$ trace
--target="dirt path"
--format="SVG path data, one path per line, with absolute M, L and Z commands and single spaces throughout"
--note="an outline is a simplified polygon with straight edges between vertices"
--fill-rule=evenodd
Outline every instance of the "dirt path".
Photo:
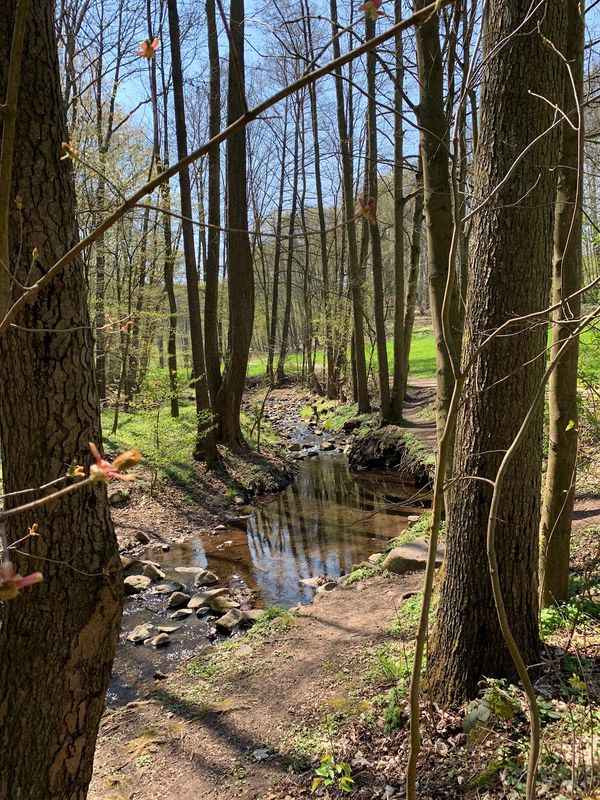
M 154 695 L 106 715 L 100 731 L 90 800 L 184 800 L 239 798 L 265 800 L 307 796 L 298 776 L 303 770 L 303 749 L 327 714 L 357 702 L 349 697 L 373 664 L 373 651 L 390 637 L 386 629 L 394 619 L 404 597 L 421 588 L 422 573 L 399 577 L 379 578 L 319 595 L 312 606 L 301 607 L 296 617 L 284 616 L 271 623 L 272 631 L 263 637 L 254 632 L 189 663 L 186 669 L 157 684 Z
M 432 379 L 411 379 L 408 392 L 409 400 L 405 402 L 404 411 L 405 420 L 409 423 L 408 427 L 429 449 L 434 450 L 436 446 L 436 430 L 433 415 L 424 413 L 431 405 L 435 395 L 436 382 Z M 573 520 L 573 529 L 577 530 L 596 525 L 600 526 L 600 496 L 583 495 L 576 498 Z

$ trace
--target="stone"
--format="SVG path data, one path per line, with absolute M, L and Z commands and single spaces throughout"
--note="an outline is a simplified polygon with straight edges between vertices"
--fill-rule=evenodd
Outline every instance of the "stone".
M 335 449 L 335 443 L 330 441 L 326 441 L 321 444 L 321 448 L 319 448 L 323 451 L 331 451 Z
M 236 506 L 241 506 L 245 505 L 245 501 L 243 497 L 242 497 L 238 495 L 234 497 L 233 502 Z
M 337 581 L 327 581 L 317 588 L 317 594 L 323 594 L 333 590 L 333 589 L 337 588 Z
M 175 591 L 169 599 L 167 606 L 169 608 L 177 609 L 187 605 L 192 596 L 180 591 Z
M 293 442 L 289 444 L 288 449 L 289 451 L 293 452 L 297 452 L 301 450 L 301 444 L 297 442 Z
M 388 553 L 381 565 L 382 569 L 398 574 L 402 574 L 413 571 L 423 570 L 426 568 L 428 552 L 428 542 L 424 539 L 417 539 L 410 543 L 394 548 Z M 444 557 L 444 548 L 439 546 L 436 556 L 436 566 L 440 566 Z
M 120 558 L 122 566 L 124 572 L 133 564 L 137 561 L 131 557 L 125 555 L 121 555 Z
M 228 589 L 224 587 L 219 589 L 209 590 L 195 594 L 191 597 L 187 605 L 187 607 L 194 610 L 205 607 L 207 608 L 211 606 L 211 601 L 217 597 L 228 594 Z
M 223 524 L 218 524 L 213 530 L 216 532 L 220 532 L 225 531 L 227 530 L 227 526 Z
M 264 609 L 253 609 L 242 612 L 243 614 L 241 624 L 248 626 L 250 626 L 257 622 L 263 613 Z
M 115 506 L 121 505 L 125 503 L 130 499 L 131 495 L 131 489 L 127 487 L 119 487 L 114 491 L 109 494 L 108 499 L 110 505 Z
M 168 677 L 167 676 L 164 672 L 160 671 L 157 670 L 157 671 L 153 673 L 153 678 L 156 680 L 164 680 Z
M 178 631 L 181 627 L 182 626 L 167 625 L 163 625 L 161 626 L 156 626 L 156 629 L 160 632 L 169 634 Z
M 170 615 L 170 619 L 179 620 L 184 619 L 193 614 L 193 609 L 187 608 L 180 608 Z
M 165 581 L 155 585 L 153 588 L 154 593 L 162 595 L 171 594 L 178 591 L 182 591 L 184 588 L 183 584 L 176 581 Z
M 148 588 L 151 582 L 150 578 L 140 575 L 132 575 L 124 578 L 124 592 L 126 596 L 139 594 Z
M 217 630 L 226 633 L 230 633 L 243 621 L 244 613 L 237 608 L 230 608 L 224 616 L 220 617 L 215 623 Z
M 123 557 L 121 559 L 125 576 L 138 575 L 146 575 L 146 568 L 150 566 L 158 569 L 158 564 L 148 560 Z
M 167 543 L 165 543 L 161 545 L 161 548 L 162 552 L 169 552 L 171 548 L 171 546 Z
M 319 576 L 315 576 L 315 577 L 300 579 L 298 583 L 308 586 L 312 588 L 317 588 L 321 583 L 323 579 Z
M 148 544 L 150 543 L 150 539 L 148 535 L 142 531 L 136 531 L 134 535 L 134 537 L 137 542 L 141 544 Z
M 196 610 L 196 615 L 198 619 L 201 619 L 207 616 L 210 612 L 210 607 L 208 606 L 204 606 L 199 608 Z
M 412 514 L 407 517 L 407 521 L 411 523 L 417 522 L 420 518 L 420 515 L 414 514 Z
M 157 636 L 151 640 L 151 646 L 156 648 L 163 647 L 169 644 L 170 638 L 167 633 L 162 632 Z
M 133 642 L 135 644 L 140 644 L 154 636 L 153 630 L 153 626 L 149 624 L 138 624 L 127 636 L 127 641 Z
M 240 517 L 231 517 L 227 519 L 227 526 L 230 528 L 236 528 L 240 530 L 246 530 L 247 525 L 246 523 L 247 517 L 244 518 Z
M 160 580 L 164 580 L 166 576 L 161 570 L 152 563 L 147 563 L 144 568 L 142 575 L 151 579 L 151 581 Z
M 218 614 L 224 614 L 232 609 L 239 609 L 240 605 L 228 597 L 219 596 L 211 598 L 210 605 L 211 610 Z
M 195 586 L 210 586 L 215 584 L 219 582 L 218 576 L 208 570 L 204 570 L 195 576 L 194 581 Z
M 186 575 L 197 575 L 202 573 L 205 571 L 203 567 L 192 566 L 190 567 L 176 567 L 175 572 Z
M 375 554 L 371 554 L 368 558 L 368 561 L 372 564 L 377 564 L 381 558 L 383 554 L 381 553 L 373 553 Z

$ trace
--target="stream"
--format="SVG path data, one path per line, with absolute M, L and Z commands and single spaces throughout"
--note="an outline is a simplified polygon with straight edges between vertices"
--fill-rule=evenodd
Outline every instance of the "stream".
M 392 472 L 350 473 L 345 455 L 319 453 L 309 431 L 299 428 L 292 439 L 304 441 L 306 458 L 300 461 L 298 475 L 284 492 L 261 500 L 243 520 L 246 528 L 232 527 L 217 533 L 197 535 L 163 553 L 160 548 L 148 548 L 142 557 L 158 564 L 168 580 L 174 580 L 186 587 L 182 590 L 194 594 L 194 575 L 200 567 L 208 569 L 219 577 L 218 587 L 229 587 L 231 593 L 246 600 L 253 609 L 274 605 L 290 607 L 311 602 L 316 589 L 300 581 L 325 575 L 334 579 L 350 572 L 354 565 L 381 551 L 387 542 L 407 527 L 409 516 L 422 512 L 424 506 L 416 501 L 416 490 Z M 120 640 L 106 705 L 117 706 L 132 700 L 153 686 L 155 673 L 168 673 L 185 660 L 226 637 L 216 634 L 213 617 L 191 615 L 185 619 L 171 620 L 166 597 L 149 591 L 126 599 Z M 167 647 L 159 648 L 127 642 L 127 634 L 142 622 L 157 626 L 176 626 Z

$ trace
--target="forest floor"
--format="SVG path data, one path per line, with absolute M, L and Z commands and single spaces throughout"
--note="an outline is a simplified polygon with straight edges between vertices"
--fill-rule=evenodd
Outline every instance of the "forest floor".
M 293 612 L 269 612 L 252 630 L 216 647 L 208 648 L 154 686 L 146 697 L 104 714 L 98 742 L 90 800 L 176 800 L 242 798 L 249 800 L 292 800 L 309 795 L 318 770 L 333 783 L 316 788 L 316 798 L 344 797 L 342 778 L 352 776 L 352 796 L 363 799 L 403 797 L 408 738 L 406 693 L 423 575 L 415 573 L 403 576 L 374 574 L 316 597 L 316 601 Z M 600 625 L 589 621 L 577 603 L 544 620 L 546 666 L 538 687 L 544 725 L 539 797 L 556 800 L 569 797 L 598 798 L 599 761 L 597 745 L 600 722 Z M 422 708 L 423 751 L 419 771 L 420 800 L 451 798 L 513 800 L 522 797 L 528 726 L 520 691 L 489 681 L 475 710 L 484 709 L 483 717 L 469 734 L 463 728 L 465 709 L 447 713 L 426 701 Z M 205 516 L 169 488 L 153 499 L 145 493 L 114 513 L 123 543 L 135 531 L 127 525 L 143 526 L 149 537 L 177 538 L 212 526 L 236 509 L 232 490 Z M 592 493 L 594 465 L 583 495 L 577 499 L 573 541 L 573 583 L 580 588 L 598 585 L 600 498 Z M 428 405 L 432 383 L 422 379 L 413 389 L 413 401 L 407 407 L 408 428 L 427 445 L 435 443 L 435 431 Z M 293 388 L 282 390 L 281 399 L 310 407 L 313 401 Z

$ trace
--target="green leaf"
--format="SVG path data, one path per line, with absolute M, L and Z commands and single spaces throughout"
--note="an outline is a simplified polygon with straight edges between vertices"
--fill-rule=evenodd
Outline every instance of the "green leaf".
M 322 779 L 318 777 L 314 778 L 311 785 L 310 794 L 314 794 L 314 793 L 319 787 L 322 781 Z
M 570 419 L 565 429 L 565 431 L 568 431 L 574 428 L 575 427 L 575 423 L 574 420 Z

